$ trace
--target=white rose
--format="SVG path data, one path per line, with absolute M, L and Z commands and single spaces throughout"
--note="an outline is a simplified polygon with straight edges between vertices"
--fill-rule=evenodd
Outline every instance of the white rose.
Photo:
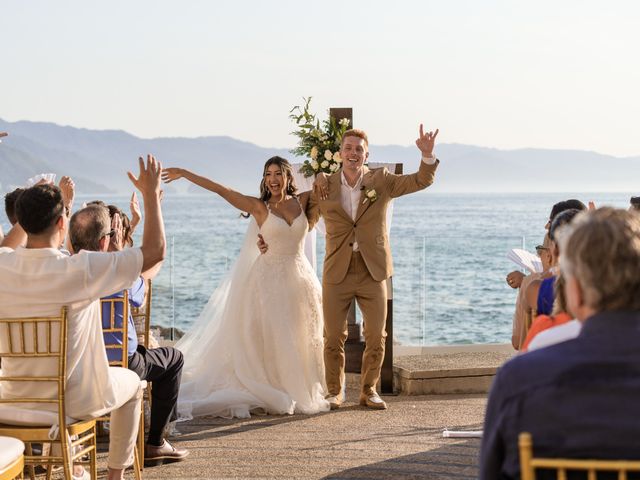
M 319 152 L 317 146 L 313 146 L 310 152 L 310 157 L 314 160 L 316 160 L 318 156 Z
M 334 153 L 333 158 L 334 161 L 339 164 L 340 162 L 341 164 L 342 160 L 339 152 L 335 152 L 337 153 Z
M 375 197 L 376 195 L 376 191 L 374 190 L 370 190 L 367 194 L 366 193 L 367 197 L 371 199 Z
M 330 150 L 326 149 L 324 153 L 324 158 L 327 160 L 332 160 L 333 156 L 333 154 Z
M 317 171 L 319 167 L 319 165 L 317 161 L 313 160 L 310 164 L 314 171 Z
M 326 135 L 322 135 L 320 138 L 321 141 L 325 141 L 328 140 L 328 136 Z
M 323 168 L 327 168 L 329 166 L 329 162 L 326 160 L 324 161 L 319 165 Z
M 339 123 L 342 126 L 349 126 L 350 122 L 349 119 L 345 118 L 344 118 L 340 120 Z
M 335 163 L 331 165 L 330 170 L 332 172 L 336 172 L 339 168 L 339 164 L 337 163 Z

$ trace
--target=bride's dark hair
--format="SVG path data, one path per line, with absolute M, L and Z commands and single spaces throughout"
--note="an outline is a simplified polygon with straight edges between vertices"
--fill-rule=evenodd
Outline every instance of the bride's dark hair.
M 297 194 L 297 189 L 293 175 L 293 169 L 290 163 L 285 159 L 275 155 L 267 160 L 264 167 L 262 180 L 260 184 L 260 199 L 265 202 L 271 198 L 271 193 L 266 184 L 266 173 L 270 165 L 277 165 L 280 169 L 284 177 L 285 185 L 283 191 L 283 198 L 285 195 L 296 196 Z

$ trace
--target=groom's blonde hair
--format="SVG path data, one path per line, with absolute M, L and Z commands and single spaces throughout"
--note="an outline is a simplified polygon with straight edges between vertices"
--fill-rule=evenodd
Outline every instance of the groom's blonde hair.
M 357 129 L 350 129 L 345 132 L 342 137 L 341 142 L 341 146 L 345 138 L 350 137 L 356 137 L 360 138 L 364 140 L 366 146 L 368 147 L 368 139 L 367 135 L 363 130 Z

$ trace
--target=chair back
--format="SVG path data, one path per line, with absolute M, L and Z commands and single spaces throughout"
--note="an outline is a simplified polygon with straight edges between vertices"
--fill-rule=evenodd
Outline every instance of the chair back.
M 66 384 L 67 332 L 67 307 L 62 307 L 60 315 L 53 317 L 33 317 L 0 319 L 0 356 L 7 362 L 17 360 L 21 362 L 33 362 L 35 358 L 40 364 L 44 360 L 47 365 L 47 373 L 42 373 L 45 368 L 22 368 L 21 376 L 0 375 L 0 383 L 21 386 L 19 390 L 31 394 L 18 396 L 6 395 L 0 399 L 0 406 L 10 404 L 17 406 L 28 404 L 51 404 L 57 406 L 59 426 L 61 430 L 66 428 L 66 421 L 64 395 Z M 56 393 L 53 397 L 48 394 L 52 389 L 43 388 L 43 384 L 53 385 Z M 38 392 L 41 396 L 31 396 L 36 394 L 31 392 Z
M 554 458 L 542 458 L 533 456 L 533 443 L 531 433 L 524 432 L 519 435 L 519 444 L 521 475 L 521 480 L 536 480 L 536 469 L 556 470 L 558 480 L 566 480 L 568 472 L 586 472 L 587 480 L 596 480 L 598 472 L 612 472 L 617 473 L 618 480 L 627 480 L 629 472 L 640 472 L 640 461 L 618 460 L 578 459 Z
M 112 334 L 105 337 L 105 346 L 108 351 L 118 350 L 120 354 L 118 358 L 114 360 L 109 360 L 109 365 L 128 368 L 128 340 L 129 308 L 128 291 L 124 290 L 122 297 L 114 298 L 105 298 L 100 300 L 101 306 L 103 334 Z M 112 343 L 107 341 L 107 337 L 121 335 L 121 343 L 116 342 Z M 118 322 L 118 311 L 122 313 L 122 321 Z M 109 313 L 105 319 L 105 312 Z
M 131 313 L 138 337 L 140 343 L 145 347 L 149 347 L 152 301 L 152 280 L 147 280 L 145 304 L 141 307 L 131 307 Z

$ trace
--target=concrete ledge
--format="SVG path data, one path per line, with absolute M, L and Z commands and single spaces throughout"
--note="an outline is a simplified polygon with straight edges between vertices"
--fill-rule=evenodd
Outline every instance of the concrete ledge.
M 516 353 L 509 344 L 499 345 L 480 345 L 433 347 L 405 347 L 397 351 L 400 355 L 394 357 L 394 378 L 396 387 L 399 392 L 406 395 L 441 394 L 461 394 L 484 393 L 488 392 L 497 369 Z M 409 352 L 413 354 L 401 355 Z

